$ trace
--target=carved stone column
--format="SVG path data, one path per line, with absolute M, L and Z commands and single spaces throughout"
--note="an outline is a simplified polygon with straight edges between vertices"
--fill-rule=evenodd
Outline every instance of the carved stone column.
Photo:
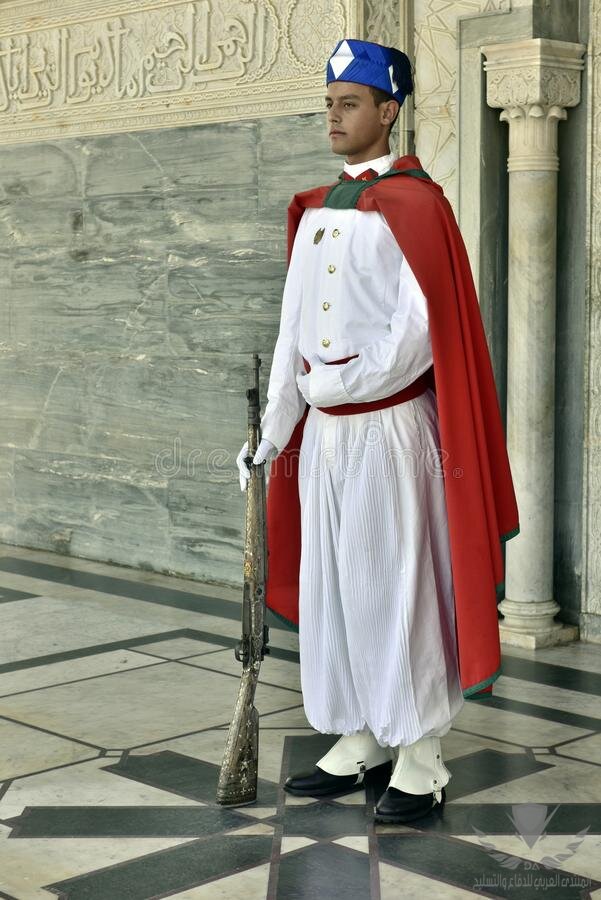
M 532 39 L 483 47 L 487 77 L 487 101 L 490 106 L 502 108 L 500 120 L 509 124 L 509 144 L 508 387 L 507 440 L 520 513 L 521 533 L 507 545 L 506 598 L 499 607 L 505 618 L 501 626 L 501 641 L 523 647 L 541 647 L 577 638 L 578 629 L 553 620 L 560 608 L 553 598 L 555 349 L 557 195 L 557 127 L 560 120 L 568 118 L 566 109 L 580 102 L 580 75 L 585 45 L 544 39 Z

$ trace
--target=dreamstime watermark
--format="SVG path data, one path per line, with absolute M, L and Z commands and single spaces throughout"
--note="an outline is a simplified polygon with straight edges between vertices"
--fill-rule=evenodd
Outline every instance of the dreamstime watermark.
M 548 837 L 545 829 L 559 808 L 555 807 L 549 814 L 547 805 L 534 803 L 512 805 L 511 810 L 507 815 L 515 828 L 514 836 L 519 837 L 531 852 L 537 847 L 536 858 L 528 859 L 502 851 L 492 843 L 489 835 L 472 826 L 481 846 L 496 860 L 504 871 L 489 873 L 474 880 L 474 890 L 531 888 L 542 890 L 561 888 L 583 889 L 592 887 L 592 879 L 559 870 L 564 862 L 576 854 L 591 826 L 587 826 L 575 835 L 566 836 L 566 843 L 559 852 L 552 854 L 546 851 L 543 840 Z
M 420 449 L 382 446 L 382 441 L 366 435 L 366 439 L 360 442 L 355 439 L 350 446 L 344 440 L 334 446 L 323 445 L 319 451 L 309 453 L 302 450 L 281 453 L 267 466 L 267 476 L 276 472 L 283 477 L 291 477 L 296 473 L 302 478 L 317 478 L 324 469 L 338 468 L 344 478 L 364 477 L 371 478 L 418 478 L 422 473 L 435 478 L 443 477 L 443 468 L 448 456 L 448 452 L 437 448 Z M 221 446 L 207 451 L 200 448 L 184 450 L 181 437 L 176 436 L 170 447 L 164 447 L 154 455 L 154 470 L 163 478 L 175 478 L 183 476 L 194 479 L 202 469 L 208 480 L 226 482 L 232 480 L 237 469 L 236 455 Z M 455 467 L 450 474 L 455 478 L 463 478 L 463 468 Z
M 173 439 L 172 446 L 163 448 L 154 455 L 154 469 L 160 475 L 167 478 L 174 478 L 184 475 L 193 479 L 201 466 L 211 476 L 224 476 L 221 480 L 230 480 L 232 468 L 232 454 L 224 448 L 214 448 L 210 451 L 206 451 L 200 448 L 193 448 L 184 452 L 181 438 L 178 436 Z

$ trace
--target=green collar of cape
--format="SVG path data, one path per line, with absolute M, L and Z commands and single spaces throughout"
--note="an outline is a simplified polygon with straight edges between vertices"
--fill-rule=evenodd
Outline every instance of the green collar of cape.
M 355 208 L 363 191 L 386 178 L 402 175 L 407 175 L 424 179 L 433 180 L 424 170 L 415 168 L 406 170 L 391 169 L 373 179 L 364 181 L 344 179 L 344 171 L 339 177 L 339 181 L 330 188 L 324 200 L 323 206 L 335 209 L 344 209 Z

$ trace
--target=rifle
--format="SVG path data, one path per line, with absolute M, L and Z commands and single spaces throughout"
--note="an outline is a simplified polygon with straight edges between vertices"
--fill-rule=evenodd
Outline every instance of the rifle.
M 245 541 L 243 571 L 244 579 L 242 613 L 242 637 L 235 650 L 235 657 L 243 666 L 240 687 L 228 735 L 217 788 L 217 803 L 226 806 L 239 806 L 255 802 L 257 795 L 259 736 L 259 714 L 254 705 L 254 700 L 261 661 L 268 652 L 269 631 L 265 623 L 265 587 L 267 569 L 265 464 L 254 465 L 252 461 L 261 439 L 260 428 L 259 369 L 261 362 L 258 353 L 253 353 L 253 386 L 246 391 L 248 402 L 248 455 L 245 460 L 251 474 L 246 493 Z

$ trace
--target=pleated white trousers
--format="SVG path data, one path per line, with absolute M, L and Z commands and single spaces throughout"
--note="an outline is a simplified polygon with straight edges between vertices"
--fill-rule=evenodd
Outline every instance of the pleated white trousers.
M 319 732 L 348 735 L 369 729 L 381 746 L 406 746 L 429 734 L 445 735 L 464 701 L 458 677 L 452 581 L 444 488 L 440 463 L 438 425 L 435 394 L 429 389 L 418 398 L 380 411 L 335 417 L 311 407 L 305 424 L 299 464 L 299 486 L 302 526 L 299 610 L 299 637 L 303 702 L 309 723 Z

